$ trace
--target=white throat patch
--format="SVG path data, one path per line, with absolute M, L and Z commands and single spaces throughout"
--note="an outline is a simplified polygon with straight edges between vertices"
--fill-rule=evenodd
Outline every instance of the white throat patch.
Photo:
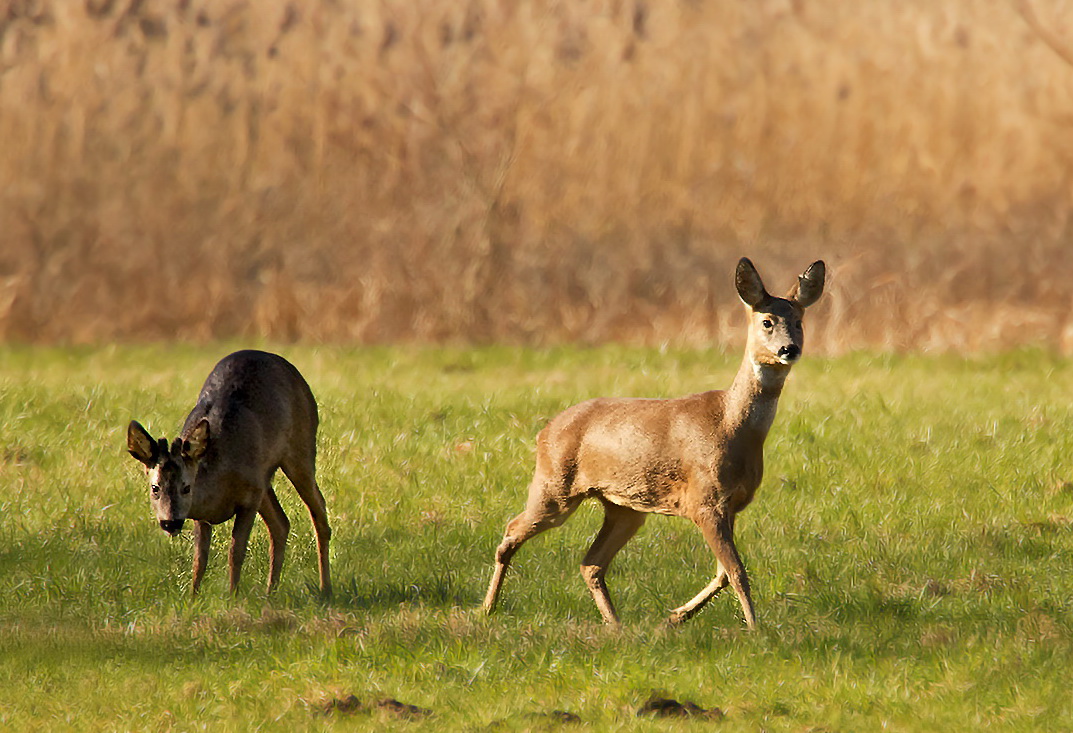
M 752 367 L 756 378 L 761 387 L 766 388 L 779 386 L 784 382 L 786 374 L 784 371 L 760 363 L 752 360 Z

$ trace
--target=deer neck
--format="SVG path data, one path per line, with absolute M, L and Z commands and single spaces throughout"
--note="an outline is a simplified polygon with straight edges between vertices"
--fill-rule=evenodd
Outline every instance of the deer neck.
M 203 458 L 191 486 L 191 502 L 188 516 L 192 519 L 214 521 L 219 518 L 220 512 L 224 511 L 226 502 L 221 503 L 221 499 L 225 494 L 216 489 L 219 480 L 218 476 L 213 475 L 213 465 Z
M 789 365 L 757 363 L 748 351 L 730 388 L 725 392 L 723 422 L 729 433 L 763 441 L 772 426 L 782 390 L 790 369 Z

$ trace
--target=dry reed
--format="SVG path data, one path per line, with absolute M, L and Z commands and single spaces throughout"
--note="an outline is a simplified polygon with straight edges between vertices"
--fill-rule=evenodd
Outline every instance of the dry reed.
M 1073 9 L 1052 2 L 1020 6 L 995 0 L 872 2 L 625 0 L 311 0 L 0 0 L 0 339 L 47 342 L 254 337 L 314 341 L 725 343 L 739 337 L 740 312 L 730 285 L 734 261 L 745 253 L 780 288 L 817 256 L 831 264 L 830 298 L 813 322 L 812 347 L 979 350 L 1033 343 L 1072 353 L 1070 212 L 1073 207 L 1073 70 L 1054 46 L 1073 37 Z

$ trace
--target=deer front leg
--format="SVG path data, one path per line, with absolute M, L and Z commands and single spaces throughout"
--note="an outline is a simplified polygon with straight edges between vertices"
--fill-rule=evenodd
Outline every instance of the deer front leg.
M 717 575 L 703 590 L 687 603 L 672 611 L 669 620 L 670 625 L 678 625 L 690 619 L 724 588 L 729 584 L 728 576 L 720 563 L 718 567 Z
M 212 530 L 212 525 L 203 521 L 194 521 L 194 535 L 195 541 L 192 583 L 192 596 L 197 596 L 206 567 L 211 542 Z
M 236 594 L 242 565 L 246 556 L 248 541 L 257 512 L 249 507 L 240 507 L 236 513 L 232 533 L 232 540 L 229 553 L 229 568 L 230 590 L 232 594 Z
M 700 527 L 719 564 L 720 569 L 715 579 L 696 597 L 686 607 L 699 599 L 704 599 L 698 605 L 698 609 L 727 584 L 733 588 L 741 605 L 746 625 L 750 629 L 756 629 L 756 620 L 748 577 L 733 540 L 733 517 L 719 516 L 710 511 L 700 513 L 694 521 Z M 705 594 L 710 588 L 712 592 L 705 598 Z

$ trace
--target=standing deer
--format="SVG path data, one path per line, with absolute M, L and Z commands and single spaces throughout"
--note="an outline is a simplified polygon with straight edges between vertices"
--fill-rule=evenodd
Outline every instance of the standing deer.
M 222 358 L 209 375 L 179 435 L 169 446 L 166 437 L 156 441 L 136 420 L 128 425 L 127 444 L 130 454 L 143 464 L 151 486 L 151 503 L 161 529 L 174 536 L 180 532 L 187 518 L 194 520 L 193 595 L 198 592 L 206 566 L 213 526 L 234 518 L 229 559 L 230 591 L 236 593 L 250 533 L 258 512 L 265 521 L 270 535 L 270 567 L 267 591 L 272 592 L 280 577 L 290 523 L 270 483 L 278 467 L 283 469 L 309 510 L 317 537 L 321 594 L 330 597 L 329 548 L 330 533 L 325 500 L 315 480 L 316 433 L 319 419 L 314 395 L 298 370 L 281 356 L 247 349 Z
M 821 260 L 810 265 L 784 299 L 769 295 L 751 261 L 740 259 L 734 284 L 748 311 L 749 327 L 744 360 L 730 388 L 673 399 L 595 399 L 573 406 L 552 419 L 537 437 L 536 465 L 525 510 L 508 523 L 502 543 L 497 547 L 495 570 L 482 607 L 492 613 L 511 559 L 522 544 L 545 530 L 562 525 L 585 498 L 596 497 L 605 507 L 604 523 L 580 565 L 582 575 L 606 624 L 619 624 L 604 577 L 614 556 L 644 524 L 647 512 L 688 517 L 700 528 L 717 561 L 716 577 L 690 601 L 671 612 L 671 624 L 687 621 L 729 583 L 737 594 L 748 628 L 755 628 L 756 621 L 747 575 L 733 540 L 735 516 L 750 503 L 763 475 L 763 444 L 772 424 L 781 391 L 791 368 L 802 354 L 804 309 L 818 301 L 824 288 L 825 266 Z

